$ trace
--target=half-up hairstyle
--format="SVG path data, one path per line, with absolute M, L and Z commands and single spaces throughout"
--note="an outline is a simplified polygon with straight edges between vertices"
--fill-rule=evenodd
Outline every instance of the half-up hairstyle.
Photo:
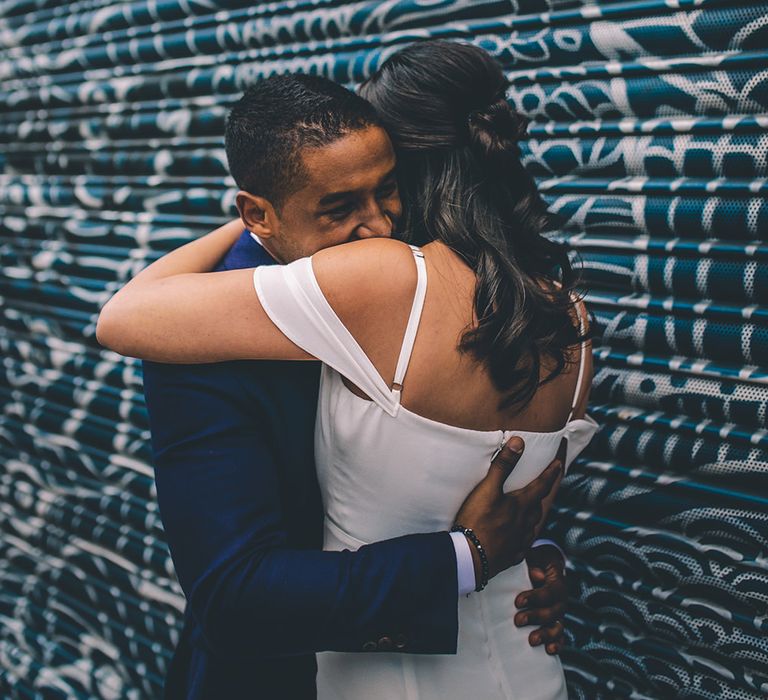
M 438 239 L 455 251 L 477 274 L 474 304 L 476 323 L 464 332 L 459 348 L 487 364 L 493 383 L 505 396 L 500 407 L 523 409 L 539 386 L 561 374 L 568 360 L 568 350 L 585 339 L 574 324 L 572 290 L 575 280 L 565 247 L 541 235 L 552 223 L 532 177 L 522 167 L 518 142 L 526 134 L 527 120 L 513 110 L 505 98 L 509 84 L 500 66 L 487 52 L 475 46 L 444 41 L 426 41 L 412 45 L 391 56 L 361 88 L 361 94 L 374 105 L 395 146 L 404 212 L 404 238 L 420 246 Z M 541 380 L 543 360 L 548 371 Z

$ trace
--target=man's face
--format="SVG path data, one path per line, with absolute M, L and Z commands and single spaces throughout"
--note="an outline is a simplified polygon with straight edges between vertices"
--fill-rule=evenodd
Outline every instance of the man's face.
M 371 237 L 390 237 L 401 214 L 401 208 L 395 172 L 395 157 L 390 139 L 381 127 L 371 126 L 350 133 L 324 147 L 303 149 L 302 158 L 307 178 L 303 187 L 286 198 L 281 209 L 274 235 L 263 243 L 275 258 L 284 263 L 313 254 L 319 250 L 350 241 Z

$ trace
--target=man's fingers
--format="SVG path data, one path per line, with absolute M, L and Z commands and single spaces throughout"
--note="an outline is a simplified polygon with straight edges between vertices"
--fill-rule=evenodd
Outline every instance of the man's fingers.
M 530 608 L 517 613 L 514 617 L 514 622 L 518 627 L 530 625 L 534 625 L 543 626 L 550 625 L 561 619 L 565 611 L 565 607 L 562 603 L 558 603 L 549 607 L 544 607 Z
M 490 466 L 487 479 L 501 491 L 504 483 L 511 473 L 517 464 L 524 450 L 525 445 L 523 440 L 516 436 L 512 436 L 497 454 L 494 458 Z
M 561 642 L 564 635 L 564 626 L 563 621 L 559 620 L 552 624 L 543 627 L 541 633 L 542 638 L 545 643 L 552 642 Z
M 536 567 L 532 568 L 529 568 L 529 577 L 533 585 L 537 588 L 542 585 L 547 581 L 547 574 L 544 569 Z
M 546 607 L 556 603 L 567 596 L 563 592 L 563 587 L 557 586 L 543 585 L 542 587 L 521 592 L 515 599 L 515 603 L 518 608 L 527 608 L 529 609 Z
M 547 582 L 551 584 L 564 583 L 565 577 L 565 563 L 562 559 L 558 562 L 549 562 L 544 568 L 544 577 Z
M 538 646 L 542 644 L 546 645 L 547 654 L 557 653 L 564 642 L 564 626 L 562 622 L 558 620 L 550 625 L 544 626 L 530 633 L 529 638 L 529 642 L 531 646 Z

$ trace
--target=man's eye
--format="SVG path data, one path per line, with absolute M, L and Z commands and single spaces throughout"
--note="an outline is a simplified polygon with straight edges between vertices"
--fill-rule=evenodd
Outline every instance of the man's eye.
M 349 215 L 352 211 L 352 205 L 345 205 L 325 212 L 325 215 L 333 219 L 342 219 Z
M 378 191 L 379 196 L 388 196 L 394 193 L 397 189 L 397 181 L 391 181 L 381 186 Z

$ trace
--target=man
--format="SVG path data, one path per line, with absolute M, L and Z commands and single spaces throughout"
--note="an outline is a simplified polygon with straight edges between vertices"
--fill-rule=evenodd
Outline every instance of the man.
M 457 651 L 457 596 L 474 590 L 480 566 L 476 551 L 461 533 L 416 534 L 366 546 L 355 552 L 321 552 L 322 508 L 313 463 L 313 435 L 319 376 L 317 363 L 235 362 L 201 365 L 163 365 L 147 362 L 144 369 L 145 393 L 150 415 L 160 509 L 178 577 L 187 598 L 184 629 L 166 682 L 166 698 L 314 698 L 315 652 L 322 650 L 443 654 Z M 391 235 L 400 211 L 392 148 L 370 105 L 344 88 L 319 77 L 285 76 L 264 80 L 246 92 L 227 122 L 226 149 L 231 172 L 240 188 L 236 203 L 242 219 L 227 225 L 246 229 L 218 269 L 233 269 L 293 261 L 323 248 L 364 237 Z M 542 497 L 550 492 L 554 470 L 519 492 L 501 496 L 501 485 L 519 456 L 506 447 L 495 460 L 488 477 L 468 497 L 456 520 L 475 531 L 486 548 L 492 573 L 521 560 L 542 517 Z M 527 594 L 528 609 L 515 620 L 548 625 L 535 632 L 552 653 L 560 643 L 564 590 L 561 555 L 546 546 L 535 551 L 538 565 L 531 577 L 549 584 Z

